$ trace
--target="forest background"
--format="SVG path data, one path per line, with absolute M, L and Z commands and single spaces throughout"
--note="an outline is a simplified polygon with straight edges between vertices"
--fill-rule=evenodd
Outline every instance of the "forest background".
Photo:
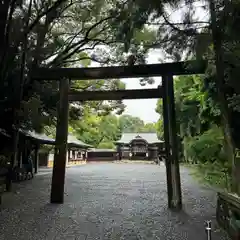
M 94 62 L 102 66 L 110 65 L 145 64 L 149 50 L 160 49 L 163 53 L 163 61 L 196 60 L 205 60 L 209 63 L 205 74 L 200 76 L 183 76 L 175 78 L 175 96 L 181 161 L 187 163 L 198 163 L 199 169 L 206 179 L 225 187 L 227 182 L 232 191 L 240 193 L 238 181 L 239 169 L 237 156 L 240 139 L 238 134 L 240 105 L 239 98 L 240 87 L 239 83 L 240 47 L 239 22 L 240 2 L 227 0 L 184 1 L 176 0 L 125 1 L 121 0 L 84 0 L 80 1 L 68 0 L 2 0 L 0 6 L 0 128 L 12 133 L 13 126 L 44 133 L 54 137 L 56 123 L 58 96 L 58 82 L 38 81 L 30 78 L 30 72 L 37 67 L 89 67 Z M 69 132 L 76 135 L 80 139 L 97 147 L 112 148 L 114 140 L 118 139 L 121 132 L 152 132 L 156 129 L 158 136 L 163 138 L 162 109 L 162 102 L 160 99 L 155 109 L 160 115 L 158 123 L 145 124 L 142 120 L 128 115 L 118 116 L 123 113 L 125 107 L 122 101 L 78 102 L 70 106 Z M 108 90 L 125 89 L 125 84 L 119 79 L 90 81 L 71 81 L 71 88 L 77 91 L 92 90 Z M 197 8 L 202 8 L 206 14 L 205 20 L 199 20 L 195 14 Z M 171 17 L 172 13 L 182 8 L 180 21 L 174 22 Z M 154 79 L 146 78 L 139 80 L 141 85 L 152 84 Z

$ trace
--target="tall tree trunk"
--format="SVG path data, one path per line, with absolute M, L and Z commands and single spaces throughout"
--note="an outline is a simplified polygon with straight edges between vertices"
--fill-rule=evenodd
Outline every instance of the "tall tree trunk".
M 33 61 L 31 65 L 30 66 L 30 71 L 35 68 L 39 67 L 40 63 L 42 62 L 43 58 L 41 51 L 44 46 L 45 40 L 46 40 L 46 36 L 49 30 L 49 28 L 52 22 L 56 19 L 57 15 L 57 11 L 54 7 L 51 11 L 48 11 L 49 6 L 46 6 L 45 12 L 47 12 L 45 21 L 42 25 L 41 23 L 37 24 L 36 28 L 37 30 L 37 37 L 36 46 L 33 55 Z M 28 79 L 28 81 L 25 85 L 25 86 L 23 94 L 27 99 L 32 93 L 31 88 L 32 88 L 34 81 L 34 79 Z M 62 0 L 61 1 L 58 2 L 62 2 Z
M 8 14 L 10 2 L 9 0 L 2 0 L 4 1 L 0 1 L 0 73 L 1 73 L 2 72 L 1 67 L 4 60 L 3 58 L 5 50 L 4 48 L 5 44 L 5 36 L 7 24 Z M 0 81 L 1 79 L 2 74 L 0 74 Z
M 21 124 L 19 120 L 18 112 L 21 106 L 21 102 L 23 97 L 23 92 L 25 76 L 26 60 L 26 56 L 28 41 L 28 35 L 27 31 L 26 31 L 29 25 L 29 21 L 31 16 L 32 8 L 32 4 L 33 0 L 30 0 L 28 9 L 28 13 L 25 24 L 24 29 L 25 32 L 22 44 L 22 49 L 21 62 L 19 80 L 19 90 L 18 95 L 16 99 L 16 103 L 14 107 L 13 112 L 14 120 L 13 118 L 14 126 L 12 138 L 12 147 L 11 164 L 9 174 L 9 176 L 7 180 L 7 190 L 10 191 L 11 189 L 11 179 L 13 168 L 16 163 L 17 154 L 19 147 L 19 130 L 21 126 Z
M 11 3 L 9 3 L 7 19 L 6 19 L 4 36 L 1 43 L 1 47 L 2 49 L 0 61 L 1 73 L 2 80 L 4 81 L 9 71 L 11 72 L 12 69 L 11 66 L 12 59 L 10 59 L 16 55 L 14 54 L 9 54 L 10 47 L 9 38 L 11 30 L 13 17 L 14 12 L 16 8 L 17 4 L 16 5 L 17 0 L 12 0 Z M 9 59 L 9 55 L 11 56 Z
M 216 69 L 216 80 L 218 97 L 221 110 L 221 112 L 224 136 L 224 146 L 225 150 L 228 160 L 231 164 L 232 168 L 232 178 L 231 191 L 235 192 L 240 194 L 237 179 L 236 163 L 235 152 L 235 146 L 232 134 L 229 109 L 227 99 L 225 93 L 226 86 L 224 73 L 225 73 L 223 58 L 223 50 L 222 48 L 223 34 L 220 28 L 224 28 L 226 26 L 218 26 L 217 19 L 215 1 L 213 0 L 209 0 L 209 4 L 211 17 L 211 27 L 214 46 L 215 59 Z

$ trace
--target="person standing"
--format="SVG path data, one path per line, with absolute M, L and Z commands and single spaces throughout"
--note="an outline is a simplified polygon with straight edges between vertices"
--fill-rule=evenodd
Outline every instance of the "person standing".
M 28 178 L 30 174 L 30 178 L 33 178 L 34 174 L 33 176 L 33 165 L 32 154 L 31 154 L 32 152 L 30 147 L 29 146 L 26 152 L 26 157 L 25 155 L 26 159 L 24 164 L 23 162 L 23 166 L 25 170 L 26 178 Z
M 31 151 L 28 157 L 28 165 L 27 174 L 31 174 L 30 175 L 32 179 L 34 177 L 33 172 L 33 164 L 32 153 Z

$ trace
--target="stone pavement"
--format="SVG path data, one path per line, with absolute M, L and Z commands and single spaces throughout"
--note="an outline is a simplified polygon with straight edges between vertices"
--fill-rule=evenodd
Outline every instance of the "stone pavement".
M 54 240 L 69 240 L 118 239 L 135 240 L 139 239 L 154 240 L 205 240 L 204 220 L 214 220 L 215 210 L 215 193 L 208 189 L 199 187 L 197 183 L 189 176 L 187 169 L 181 168 L 184 210 L 180 213 L 171 212 L 167 207 L 167 200 L 165 167 L 147 164 L 131 164 L 97 163 L 68 168 L 66 176 L 66 190 L 65 203 L 61 205 L 49 205 L 51 170 L 45 170 L 44 174 L 40 174 L 33 179 L 16 185 L 13 193 L 5 194 L 3 198 L 3 204 L 0 208 L 0 240 L 43 240 L 47 239 Z M 221 231 L 214 225 L 213 240 L 220 240 L 227 239 Z

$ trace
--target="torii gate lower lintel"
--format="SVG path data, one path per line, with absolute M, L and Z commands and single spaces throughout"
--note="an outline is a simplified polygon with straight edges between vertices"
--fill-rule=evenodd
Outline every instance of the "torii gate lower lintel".
M 138 99 L 163 98 L 164 132 L 166 156 L 166 173 L 167 177 L 168 207 L 171 209 L 182 209 L 181 183 L 180 178 L 178 153 L 175 109 L 173 83 L 173 75 L 204 74 L 206 67 L 206 61 L 189 61 L 187 62 L 180 62 L 160 64 L 139 65 L 131 66 L 108 67 L 90 68 L 62 68 L 52 69 L 42 68 L 36 69 L 32 72 L 31 77 L 37 80 L 60 80 L 59 90 L 60 94 L 59 96 L 58 117 L 56 135 L 56 142 L 52 180 L 51 197 L 51 203 L 64 203 L 64 191 L 65 175 L 68 131 L 68 123 L 69 101 L 88 101 L 105 100 Z M 162 76 L 162 86 L 154 89 L 123 90 L 109 91 L 94 91 L 70 92 L 69 80 L 82 80 L 118 78 L 124 78 L 143 77 L 146 76 Z

